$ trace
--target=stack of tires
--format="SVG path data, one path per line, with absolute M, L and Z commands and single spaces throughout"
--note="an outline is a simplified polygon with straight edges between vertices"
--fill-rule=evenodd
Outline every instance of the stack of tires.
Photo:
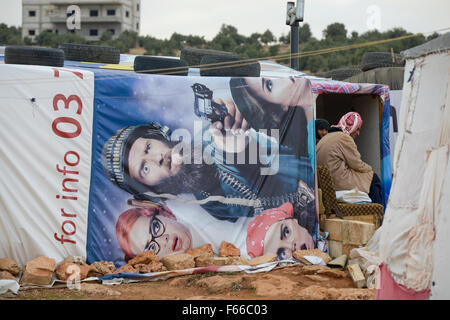
M 111 64 L 118 64 L 120 61 L 120 53 L 119 49 L 113 47 L 75 44 L 61 44 L 58 49 L 47 48 L 28 46 L 7 46 L 5 49 L 5 64 L 39 65 L 58 67 L 63 67 L 65 60 Z
M 179 75 L 184 76 L 188 75 L 189 68 L 199 68 L 201 76 L 228 77 L 260 77 L 260 64 L 256 61 L 249 61 L 242 59 L 238 54 L 215 50 L 192 48 L 183 48 L 179 59 L 175 58 L 170 58 L 150 56 L 139 56 L 135 58 L 134 65 L 134 70 L 139 73 L 154 74 Z
M 182 76 L 187 76 L 190 68 L 199 68 L 201 76 L 228 77 L 259 77 L 261 69 L 259 62 L 255 60 L 245 60 L 235 53 L 214 50 L 191 48 L 184 48 L 181 52 L 180 58 L 176 58 L 151 56 L 137 56 L 134 61 L 134 71 L 138 73 L 175 75 Z M 58 67 L 64 67 L 64 60 L 110 64 L 118 64 L 120 61 L 120 53 L 119 49 L 113 47 L 79 44 L 68 44 L 61 44 L 58 49 L 36 47 L 30 46 L 8 46 L 5 50 L 5 64 L 14 64 L 39 65 Z
M 403 78 L 405 62 L 401 55 L 397 54 L 393 55 L 387 52 L 369 52 L 364 55 L 361 62 L 361 73 L 354 75 L 343 80 L 347 82 L 358 83 L 367 83 L 384 84 L 389 86 L 390 90 L 402 90 L 403 86 Z
M 379 82 L 386 76 L 374 76 L 376 72 L 371 70 L 376 70 L 388 68 L 401 68 L 393 72 L 397 74 L 402 72 L 405 62 L 401 55 L 397 54 L 392 55 L 390 52 L 369 52 L 364 54 L 362 58 L 360 67 L 345 68 L 341 68 L 322 73 L 318 76 L 329 78 L 333 80 L 350 82 L 367 83 L 375 83 L 391 85 L 385 81 Z M 399 85 L 396 80 L 395 84 L 391 83 L 396 87 Z M 384 71 L 381 73 L 385 73 L 388 71 Z

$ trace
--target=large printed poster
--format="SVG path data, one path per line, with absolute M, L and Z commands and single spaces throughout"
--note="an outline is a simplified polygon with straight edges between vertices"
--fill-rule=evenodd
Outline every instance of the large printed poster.
M 0 152 L 0 256 L 11 258 L 23 267 L 27 261 L 42 255 L 53 258 L 58 262 L 73 255 L 86 257 L 89 264 L 98 261 L 112 261 L 119 267 L 138 254 L 149 250 L 158 254 L 159 258 L 211 243 L 216 255 L 223 240 L 240 248 L 241 256 L 252 258 L 270 253 L 276 254 L 280 260 L 291 258 L 294 250 L 314 248 L 317 244 L 318 228 L 315 205 L 313 101 L 311 83 L 305 78 L 220 78 L 147 75 L 95 69 L 94 72 L 77 69 L 36 66 L 0 65 L 1 137 Z
M 95 90 L 92 162 L 87 240 L 87 262 L 102 260 L 113 261 L 118 267 L 139 253 L 150 250 L 162 257 L 206 244 L 211 244 L 216 254 L 222 241 L 232 243 L 241 250 L 241 256 L 254 257 L 269 253 L 277 254 L 280 259 L 290 259 L 294 250 L 314 248 L 317 239 L 318 223 L 315 212 L 314 185 L 314 136 L 306 130 L 313 119 L 311 84 L 308 80 L 294 77 L 281 79 L 259 78 L 225 78 L 183 77 L 136 75 L 119 77 L 99 72 L 96 76 Z

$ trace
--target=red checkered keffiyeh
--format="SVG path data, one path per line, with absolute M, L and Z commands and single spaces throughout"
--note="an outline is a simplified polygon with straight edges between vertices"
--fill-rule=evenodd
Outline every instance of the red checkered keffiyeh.
M 362 126 L 363 122 L 363 121 L 359 113 L 355 112 L 349 112 L 342 117 L 337 125 L 331 126 L 334 127 L 338 127 L 342 129 L 342 131 L 348 134 L 351 134 L 357 131 Z

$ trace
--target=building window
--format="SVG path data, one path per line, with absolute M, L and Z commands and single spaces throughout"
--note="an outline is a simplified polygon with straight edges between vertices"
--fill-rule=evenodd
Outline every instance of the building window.
M 107 15 L 110 16 L 115 16 L 116 14 L 116 10 L 114 9 L 111 9 L 107 10 Z
M 32 30 L 28 30 L 29 37 L 30 36 L 34 36 L 36 34 L 34 29 L 30 29 Z
M 31 17 L 35 17 L 36 15 L 36 11 L 33 10 L 28 12 L 30 18 Z
M 127 9 L 126 13 L 126 17 L 129 18 L 130 14 L 130 13 Z
M 115 29 L 109 29 L 108 32 L 109 32 L 113 35 L 115 35 Z
M 140 9 L 140 5 L 138 3 L 137 5 L 137 11 L 141 10 Z
M 90 36 L 98 36 L 98 30 L 96 29 L 90 29 Z
M 136 29 L 139 30 L 139 23 L 136 24 Z
M 98 15 L 98 10 L 90 10 L 90 16 L 93 17 L 97 17 Z

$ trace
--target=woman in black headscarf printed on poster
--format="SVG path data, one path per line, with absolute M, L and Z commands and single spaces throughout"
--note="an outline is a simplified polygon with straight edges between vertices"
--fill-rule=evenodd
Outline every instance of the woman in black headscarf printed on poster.
M 313 118 L 313 102 L 312 89 L 310 81 L 304 78 L 288 77 L 290 78 L 263 78 L 247 77 L 245 78 L 232 78 L 230 81 L 230 88 L 233 99 L 244 118 L 249 120 L 249 126 L 256 130 L 263 129 L 270 129 L 274 128 L 280 130 L 280 143 L 294 149 L 297 156 L 308 156 L 308 127 L 311 126 Z

